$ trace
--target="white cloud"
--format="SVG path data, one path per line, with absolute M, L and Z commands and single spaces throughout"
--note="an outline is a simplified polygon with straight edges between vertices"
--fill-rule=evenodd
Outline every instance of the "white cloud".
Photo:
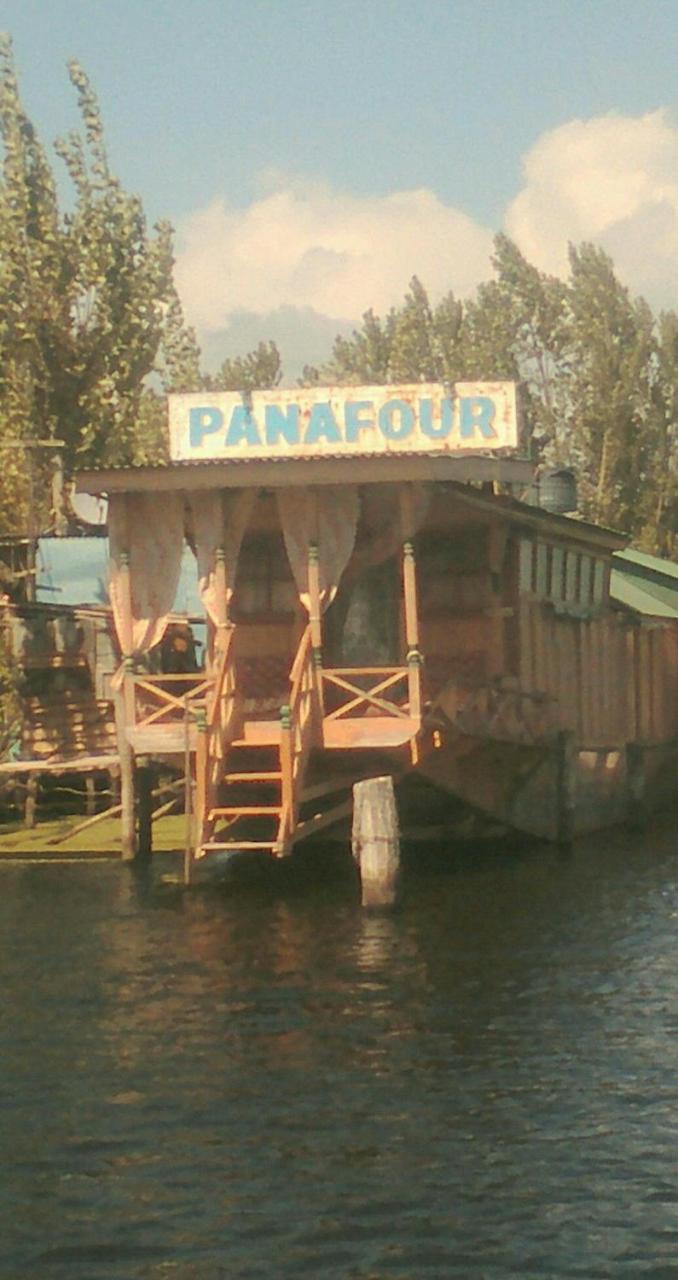
M 613 114 L 584 121 L 574 120 L 542 135 L 524 159 L 525 186 L 506 211 L 505 227 L 529 260 L 541 268 L 557 274 L 567 274 L 567 241 L 593 240 L 611 253 L 620 276 L 636 292 L 644 293 L 656 305 L 677 305 L 678 293 L 678 129 L 673 127 L 666 112 L 658 110 L 636 118 Z
M 202 331 L 223 327 L 235 310 L 264 314 L 281 307 L 311 308 L 321 314 L 355 322 L 370 305 L 381 313 L 401 300 L 412 274 L 420 275 L 434 298 L 452 288 L 463 295 L 488 275 L 492 233 L 456 209 L 445 206 L 433 192 L 425 189 L 397 192 L 384 197 L 364 198 L 334 191 L 323 184 L 288 182 L 241 210 L 219 199 L 191 215 L 181 226 L 176 276 L 188 317 Z
M 246 207 L 234 207 L 221 197 L 189 216 L 180 227 L 176 277 L 187 315 L 208 347 L 220 345 L 222 356 L 250 348 L 261 337 L 275 336 L 280 346 L 296 350 L 300 333 L 329 349 L 328 333 L 357 322 L 369 306 L 382 313 L 401 301 L 412 274 L 419 275 L 434 300 L 450 289 L 464 297 L 489 276 L 492 232 L 427 189 L 403 190 L 381 197 L 362 197 L 334 190 L 323 182 L 295 180 L 275 169 L 259 175 L 258 196 Z M 656 306 L 678 306 L 678 132 L 666 112 L 658 110 L 636 118 L 616 114 L 569 122 L 542 135 L 523 159 L 524 187 L 508 206 L 503 224 L 530 261 L 544 270 L 567 274 L 567 241 L 594 240 L 610 252 L 622 280 Z M 298 355 L 289 357 L 297 372 Z

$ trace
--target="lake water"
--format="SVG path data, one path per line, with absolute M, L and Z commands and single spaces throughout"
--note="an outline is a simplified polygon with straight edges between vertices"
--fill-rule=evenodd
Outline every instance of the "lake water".
M 678 1277 L 678 891 L 678 835 L 670 824 L 641 839 L 614 833 L 582 843 L 570 859 L 543 848 L 512 856 L 489 855 L 407 877 L 401 909 L 381 916 L 361 912 L 350 877 L 182 894 L 161 882 L 173 861 L 157 857 L 149 872 L 133 873 L 116 863 L 0 864 L 2 1146 L 0 1274 L 13 1280 L 276 1280 L 277 1276 L 356 1280 L 536 1277 Z

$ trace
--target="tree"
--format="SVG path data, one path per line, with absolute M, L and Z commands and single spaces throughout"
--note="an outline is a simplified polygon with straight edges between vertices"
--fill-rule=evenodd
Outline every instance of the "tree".
M 244 356 L 225 359 L 216 374 L 205 378 L 205 382 L 209 389 L 217 391 L 246 391 L 271 389 L 278 385 L 282 376 L 282 370 L 280 354 L 274 341 L 265 342 L 261 341 L 255 349 Z
M 609 256 L 592 244 L 570 248 L 571 281 L 568 292 L 569 320 L 572 365 L 568 388 L 570 411 L 569 454 L 579 477 L 582 511 L 592 519 L 637 534 L 646 522 L 649 479 L 656 440 L 656 416 L 652 411 L 652 386 L 656 373 L 656 347 L 652 313 L 644 300 L 634 300 L 617 279 Z
M 69 64 L 69 75 L 76 92 L 83 129 L 55 144 L 74 186 L 74 210 L 64 215 L 59 208 L 54 179 L 46 154 L 21 104 L 9 38 L 0 39 L 0 127 L 4 156 L 0 196 L 0 233 L 3 250 L 0 266 L 0 439 L 63 439 L 66 473 L 78 466 L 132 463 L 164 455 L 164 433 L 157 416 L 150 415 L 146 378 L 162 365 L 165 341 L 170 381 L 179 349 L 191 347 L 173 282 L 172 233 L 168 223 L 160 223 L 149 233 L 140 199 L 125 192 L 110 170 L 98 105 L 86 75 L 75 61 Z M 26 462 L 17 456 L 11 473 L 4 467 L 0 495 L 0 527 L 17 523 L 17 492 L 27 504 Z M 140 416 L 145 423 L 145 438 L 138 436 Z

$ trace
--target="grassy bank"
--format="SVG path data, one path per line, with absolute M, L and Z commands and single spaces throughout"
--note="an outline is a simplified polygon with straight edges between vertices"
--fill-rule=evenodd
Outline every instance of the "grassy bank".
M 83 821 L 82 814 L 65 818 L 41 822 L 33 830 L 28 830 L 19 822 L 0 825 L 0 857 L 35 854 L 60 856 L 76 854 L 106 856 L 120 856 L 120 818 L 105 819 L 79 834 L 68 836 L 69 831 Z M 181 815 L 160 818 L 154 825 L 154 850 L 158 852 L 168 852 L 182 849 L 185 841 L 185 818 Z M 59 838 L 59 844 L 50 843 Z

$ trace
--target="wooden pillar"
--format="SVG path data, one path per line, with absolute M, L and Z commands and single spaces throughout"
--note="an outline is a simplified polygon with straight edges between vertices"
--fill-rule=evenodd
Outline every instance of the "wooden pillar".
M 114 695 L 114 704 L 118 755 L 120 759 L 119 769 L 121 810 L 121 856 L 123 861 L 132 861 L 136 855 L 135 805 L 134 788 L 134 755 L 127 737 L 126 701 L 123 691 L 117 691 Z
M 556 810 L 556 842 L 565 849 L 571 845 L 574 835 L 574 824 L 576 797 L 576 779 L 578 759 L 578 750 L 574 733 L 569 730 L 562 730 L 556 735 L 555 754 L 556 792 L 555 796 Z
M 195 746 L 195 791 L 194 814 L 194 838 L 193 843 L 196 848 L 202 843 L 203 827 L 207 817 L 208 795 L 212 789 L 208 785 L 208 740 L 206 715 L 203 709 L 199 708 L 195 712 L 196 741 Z M 190 737 L 189 739 L 189 761 L 190 759 Z M 210 794 L 209 800 L 213 802 Z
M 385 776 L 356 783 L 353 788 L 354 806 L 352 836 L 352 852 L 360 872 L 362 892 L 362 906 L 393 906 L 397 896 L 400 856 L 398 818 L 392 777 Z
M 152 827 L 153 793 L 155 771 L 148 760 L 144 758 L 138 764 L 136 771 L 137 810 L 137 857 L 142 858 L 149 858 L 152 854 L 153 831 Z
M 421 669 L 422 661 L 419 649 L 419 635 L 415 552 L 412 539 L 414 531 L 413 497 L 410 485 L 404 485 L 400 492 L 401 512 L 401 525 L 403 537 L 403 591 L 408 674 L 408 695 L 410 714 L 415 719 L 421 718 Z
M 627 800 L 627 824 L 632 831 L 642 831 L 647 823 L 647 812 L 645 799 L 646 781 L 645 753 L 642 744 L 635 742 L 629 742 L 626 746 Z
M 309 614 L 317 699 L 321 717 L 324 713 L 323 708 L 324 703 L 322 673 L 323 657 L 322 648 L 323 641 L 322 634 L 322 619 L 320 593 L 319 553 L 317 543 L 311 542 L 309 546 L 308 561 Z
M 91 817 L 95 815 L 96 811 L 96 793 L 95 778 L 93 773 L 89 773 L 85 775 L 85 813 L 87 817 Z
M 220 629 L 226 626 L 228 622 L 228 609 L 225 552 L 224 548 L 220 546 L 215 549 L 214 576 L 214 589 L 216 620 L 209 616 L 207 618 L 207 640 L 206 671 L 210 674 L 216 657 L 216 650 L 219 639 Z
M 293 730 L 290 707 L 285 705 L 281 707 L 280 717 L 281 727 L 280 750 L 281 782 L 281 800 L 282 812 L 286 817 L 285 829 L 282 835 L 285 842 L 291 833 L 294 816 L 294 784 L 293 773 L 294 765 L 293 742 L 292 738 Z M 286 850 L 281 847 L 278 854 L 284 854 Z
M 36 814 L 39 783 L 37 772 L 30 772 L 27 776 L 24 810 L 24 826 L 28 829 L 33 829 L 36 824 Z
M 191 748 L 188 697 L 184 703 L 184 811 L 185 819 L 184 882 L 187 886 L 191 883 L 195 852 L 194 787 Z

